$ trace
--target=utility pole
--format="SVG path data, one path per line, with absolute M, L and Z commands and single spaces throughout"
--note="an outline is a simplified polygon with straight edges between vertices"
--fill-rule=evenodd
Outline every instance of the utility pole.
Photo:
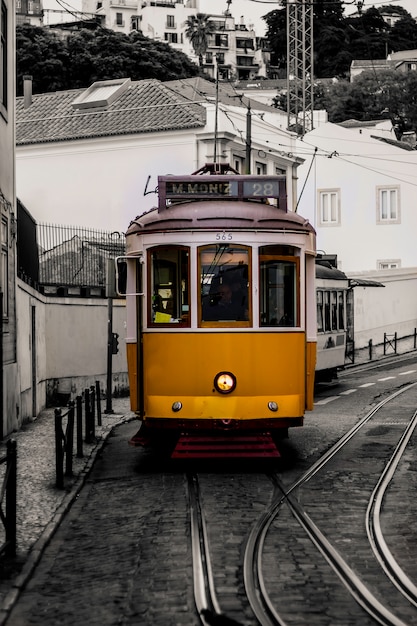
M 288 129 L 293 130 L 300 136 L 313 129 L 313 111 L 314 107 L 313 88 L 313 0 L 288 0 L 287 5 L 287 121 Z
M 246 174 L 251 174 L 251 146 L 252 142 L 251 131 L 251 111 L 250 100 L 248 103 L 246 119 L 246 154 L 245 156 Z

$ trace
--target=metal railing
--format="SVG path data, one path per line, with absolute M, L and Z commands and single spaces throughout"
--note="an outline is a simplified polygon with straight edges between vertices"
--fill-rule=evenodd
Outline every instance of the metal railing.
M 39 254 L 39 283 L 45 294 L 70 295 L 104 296 L 107 277 L 107 259 L 125 255 L 125 234 L 117 231 L 113 232 L 74 226 L 63 226 L 48 224 L 37 224 L 37 238 Z
M 63 489 L 65 485 L 65 477 L 73 477 L 74 432 L 75 433 L 76 453 L 78 458 L 83 458 L 83 442 L 90 444 L 94 442 L 95 436 L 95 424 L 102 426 L 101 411 L 101 395 L 99 381 L 96 381 L 96 385 L 86 389 L 82 396 L 77 396 L 75 401 L 68 402 L 68 409 L 64 414 L 60 408 L 55 409 L 55 445 L 56 467 L 56 488 Z M 84 407 L 84 420 L 83 417 L 83 405 Z
M 361 364 L 380 359 L 386 356 L 397 354 L 405 354 L 417 350 L 417 328 L 414 328 L 413 333 L 399 337 L 397 332 L 391 333 L 392 334 L 384 333 L 382 340 L 378 343 L 371 339 L 365 345 L 360 348 L 356 348 L 355 344 L 352 340 L 349 345 L 349 351 L 346 355 L 345 360 L 345 364 Z
M 0 547 L 0 555 L 4 555 L 8 557 L 14 557 L 16 554 L 16 520 L 17 488 L 17 445 L 15 439 L 11 439 L 6 443 L 7 449 L 6 454 L 0 460 L 0 464 L 5 464 L 6 468 L 0 494 L 0 518 L 5 530 L 5 541 Z M 5 500 L 5 510 L 2 509 Z

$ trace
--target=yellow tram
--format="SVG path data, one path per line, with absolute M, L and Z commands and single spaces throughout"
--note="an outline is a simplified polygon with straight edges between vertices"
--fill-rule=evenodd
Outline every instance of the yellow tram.
M 260 176 L 221 172 L 207 173 L 207 168 L 188 176 L 159 176 L 158 181 L 158 206 L 132 221 L 126 234 L 126 256 L 121 261 L 126 262 L 127 350 L 131 407 L 142 421 L 141 433 L 158 436 L 164 431 L 219 435 L 225 432 L 261 432 L 283 435 L 290 426 L 302 426 L 305 409 L 312 410 L 316 353 L 315 231 L 308 221 L 287 209 L 286 176 Z

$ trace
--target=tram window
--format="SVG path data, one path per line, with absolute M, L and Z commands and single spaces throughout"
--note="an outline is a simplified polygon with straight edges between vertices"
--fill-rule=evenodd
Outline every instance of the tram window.
M 321 291 L 317 291 L 317 328 L 318 332 L 323 332 L 324 330 L 324 321 L 323 300 L 323 292 L 320 290 Z
M 331 292 L 328 291 L 324 292 L 324 330 L 326 331 L 330 331 L 331 329 L 331 321 L 330 300 L 330 293 Z
M 150 268 L 148 302 L 148 323 L 153 324 L 176 323 L 182 326 L 190 326 L 189 287 L 189 249 L 172 246 L 162 246 L 164 247 L 153 248 L 149 253 Z
M 260 326 L 277 326 L 290 327 L 298 325 L 297 287 L 298 281 L 297 260 L 282 259 L 275 259 L 269 256 L 261 256 L 260 263 Z
M 204 246 L 199 249 L 200 299 L 201 322 L 214 322 L 218 323 L 227 322 L 235 322 L 248 327 L 250 319 L 250 293 L 249 289 L 250 281 L 249 273 L 250 261 L 250 249 L 242 246 L 216 245 L 218 246 Z
M 331 318 L 332 330 L 337 330 L 338 326 L 337 304 L 337 292 L 332 290 L 331 295 Z
M 345 324 L 344 303 L 344 294 L 341 290 L 338 293 L 338 327 L 341 331 L 345 328 Z

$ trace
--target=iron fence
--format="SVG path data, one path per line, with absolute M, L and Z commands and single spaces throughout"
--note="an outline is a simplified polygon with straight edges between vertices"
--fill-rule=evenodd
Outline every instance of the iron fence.
M 417 330 L 415 327 L 413 332 L 407 335 L 400 337 L 397 332 L 390 334 L 384 333 L 383 337 L 380 342 L 376 342 L 370 339 L 367 344 L 358 348 L 351 341 L 349 352 L 346 356 L 345 361 L 346 365 L 351 364 L 362 364 L 381 359 L 387 356 L 412 352 L 417 350 Z
M 37 239 L 39 255 L 39 283 L 43 292 L 52 295 L 83 295 L 104 297 L 107 278 L 107 260 L 125 255 L 125 234 L 117 231 L 112 232 L 75 226 L 64 226 L 48 224 L 37 224 Z

